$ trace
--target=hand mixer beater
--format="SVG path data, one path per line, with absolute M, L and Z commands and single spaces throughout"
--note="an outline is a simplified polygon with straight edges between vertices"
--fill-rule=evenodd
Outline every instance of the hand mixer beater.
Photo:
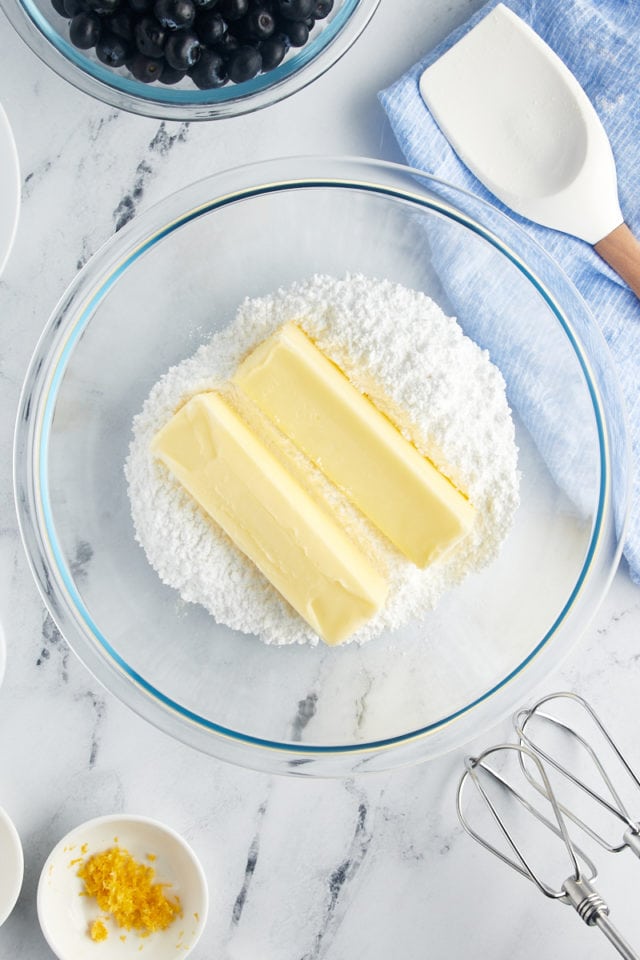
M 572 906 L 587 925 L 598 927 L 625 960 L 640 960 L 640 955 L 634 951 L 610 921 L 608 906 L 593 885 L 597 872 L 594 863 L 572 840 L 566 823 L 570 821 L 608 852 L 617 853 L 629 847 L 640 858 L 640 824 L 633 820 L 598 752 L 575 725 L 548 710 L 569 702 L 592 727 L 624 775 L 628 784 L 640 800 L 640 781 L 592 708 L 583 698 L 573 693 L 557 693 L 543 698 L 532 707 L 519 712 L 513 720 L 520 742 L 490 747 L 478 756 L 467 758 L 457 794 L 458 815 L 465 830 L 484 847 L 535 885 L 546 897 Z M 545 879 L 507 823 L 505 815 L 499 808 L 498 800 L 526 810 L 553 840 L 556 851 L 567 864 L 567 878 L 555 884 Z M 596 827 L 558 796 L 566 784 L 575 798 L 584 796 L 592 810 L 598 810 L 602 818 L 622 827 L 622 839 L 608 840 L 600 826 Z M 472 783 L 483 802 L 502 844 L 502 849 L 473 826 L 465 809 L 465 793 Z M 599 781 L 597 789 L 570 766 L 579 756 L 583 766 L 585 758 L 592 766 Z M 504 776 L 501 767 L 514 753 L 518 761 L 515 774 Z M 532 802 L 530 787 L 543 804 Z

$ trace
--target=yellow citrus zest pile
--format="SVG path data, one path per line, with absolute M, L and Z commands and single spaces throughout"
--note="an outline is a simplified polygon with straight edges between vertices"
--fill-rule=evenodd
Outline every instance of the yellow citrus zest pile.
M 106 940 L 108 936 L 108 932 L 104 923 L 99 919 L 94 921 L 90 924 L 89 931 L 89 935 L 94 942 L 100 942 Z
M 165 894 L 166 884 L 154 882 L 155 872 L 153 868 L 135 860 L 126 849 L 116 846 L 89 857 L 78 871 L 78 875 L 84 882 L 84 895 L 94 897 L 102 911 L 111 915 L 119 927 L 146 935 L 165 929 L 182 913 L 180 899 L 176 897 L 169 899 Z M 94 940 L 105 939 L 107 931 L 99 920 L 90 927 L 90 935 Z M 97 925 L 99 923 L 104 929 L 104 936 Z

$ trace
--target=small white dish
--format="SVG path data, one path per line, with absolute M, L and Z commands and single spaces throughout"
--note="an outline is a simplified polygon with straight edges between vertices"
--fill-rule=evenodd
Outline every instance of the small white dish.
M 119 960 L 142 956 L 147 960 L 166 960 L 178 956 L 186 958 L 196 944 L 205 926 L 208 908 L 207 882 L 201 866 L 190 846 L 172 829 L 156 821 L 142 816 L 110 815 L 91 820 L 75 828 L 58 843 L 44 864 L 37 891 L 37 911 L 43 933 L 50 947 L 60 960 Z M 126 849 L 137 861 L 153 866 L 156 881 L 171 884 L 166 893 L 180 897 L 183 913 L 167 929 L 145 936 L 118 927 L 112 918 L 106 918 L 94 898 L 83 895 L 84 883 L 77 875 L 82 860 L 115 846 Z M 90 938 L 89 929 L 92 922 L 101 919 L 108 931 L 107 939 L 97 943 Z
M 9 256 L 16 234 L 20 204 L 21 186 L 18 156 L 14 138 L 6 113 L 0 104 L 0 276 L 3 271 Z
M 0 926 L 6 921 L 14 907 L 22 886 L 24 867 L 23 851 L 20 839 L 14 824 L 4 809 L 0 808 Z

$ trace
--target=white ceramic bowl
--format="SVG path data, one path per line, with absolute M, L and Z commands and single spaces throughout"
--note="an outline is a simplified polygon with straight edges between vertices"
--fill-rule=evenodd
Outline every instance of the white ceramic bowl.
M 200 863 L 190 847 L 175 831 L 156 821 L 142 816 L 110 815 L 91 820 L 75 828 L 57 844 L 45 862 L 40 878 L 37 895 L 37 911 L 43 933 L 50 947 L 60 960 L 110 960 L 123 960 L 144 955 L 145 960 L 166 960 L 177 957 L 187 957 L 198 941 L 206 922 L 208 907 L 208 893 L 206 879 Z M 148 854 L 154 855 L 153 866 L 158 881 L 171 885 L 168 892 L 179 896 L 183 912 L 167 929 L 145 937 L 118 928 L 112 920 L 105 920 L 95 900 L 83 894 L 84 883 L 77 875 L 82 860 L 116 845 L 125 849 L 138 861 L 149 863 Z M 89 925 L 95 919 L 102 919 L 108 931 L 108 938 L 98 944 L 89 937 Z
M 21 186 L 18 156 L 15 142 L 8 118 L 4 110 L 0 104 L 0 169 L 2 173 L 0 180 L 0 275 L 2 274 L 12 248 L 17 230 L 21 193 Z
M 24 867 L 23 853 L 20 839 L 14 824 L 4 809 L 0 808 L 0 926 L 4 923 L 14 908 L 22 886 Z

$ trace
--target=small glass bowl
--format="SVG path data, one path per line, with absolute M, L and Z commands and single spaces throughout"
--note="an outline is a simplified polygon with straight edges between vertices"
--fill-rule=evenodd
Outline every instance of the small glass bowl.
M 15 486 L 21 531 L 33 572 L 51 614 L 76 653 L 108 689 L 163 730 L 203 751 L 256 769 L 307 776 L 346 775 L 424 760 L 460 745 L 520 705 L 528 693 L 567 653 L 598 606 L 619 561 L 629 498 L 628 452 L 622 404 L 608 349 L 587 307 L 560 268 L 516 224 L 473 196 L 409 168 L 369 160 L 308 157 L 252 165 L 205 179 L 174 194 L 118 232 L 79 273 L 52 313 L 30 364 L 20 404 L 15 444 Z M 358 647 L 265 646 L 258 640 L 217 624 L 202 608 L 182 603 L 176 592 L 161 583 L 134 538 L 123 468 L 134 419 L 155 381 L 231 320 L 244 297 L 263 295 L 317 273 L 385 278 L 431 295 L 481 346 L 489 348 L 505 379 L 520 448 L 521 504 L 498 560 L 454 590 L 424 619 Z
M 175 86 L 166 86 L 160 83 L 146 84 L 138 81 L 124 68 L 115 70 L 100 63 L 93 50 L 85 51 L 73 47 L 68 36 L 68 21 L 57 13 L 49 0 L 0 0 L 0 6 L 15 29 L 35 54 L 58 74 L 84 92 L 115 107 L 134 113 L 165 119 L 187 121 L 231 117 L 263 108 L 279 101 L 300 90 L 325 72 L 346 53 L 373 16 L 380 0 L 336 0 L 332 12 L 325 20 L 317 22 L 308 42 L 301 48 L 293 48 L 277 68 L 238 85 L 230 83 L 219 89 L 199 90 L 188 79 Z

